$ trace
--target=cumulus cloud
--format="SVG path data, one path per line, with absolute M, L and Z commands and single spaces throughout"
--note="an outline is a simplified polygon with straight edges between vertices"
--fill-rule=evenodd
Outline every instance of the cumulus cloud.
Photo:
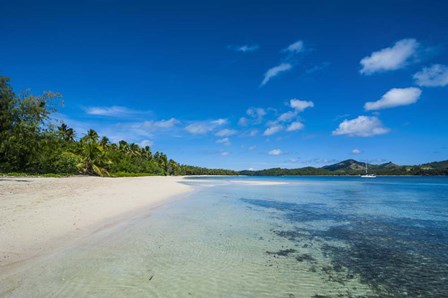
M 227 145 L 227 146 L 231 144 L 230 140 L 228 140 L 230 139 L 226 137 L 226 138 L 219 139 L 215 142 L 219 144 Z
M 235 46 L 229 46 L 229 49 L 239 52 L 247 53 L 252 52 L 253 52 L 259 49 L 259 46 L 254 44 L 253 45 L 249 45 Z
M 448 85 L 448 67 L 444 65 L 439 64 L 435 64 L 430 67 L 426 67 L 424 68 L 413 76 L 417 85 L 421 86 L 432 87 L 442 87 Z
M 89 107 L 85 109 L 86 113 L 90 115 L 98 116 L 117 117 L 122 117 L 129 116 L 137 114 L 142 113 L 141 111 L 133 110 L 125 107 L 119 106 L 112 106 L 110 107 Z
M 385 48 L 381 50 L 374 52 L 369 56 L 363 58 L 360 62 L 362 66 L 360 73 L 368 75 L 376 72 L 385 71 L 397 70 L 403 67 L 408 63 L 409 59 L 415 56 L 418 48 L 419 48 L 419 43 L 414 39 L 403 39 L 398 41 L 391 47 Z
M 311 101 L 306 101 L 295 99 L 291 99 L 290 102 L 290 107 L 294 109 L 298 112 L 302 112 L 303 111 L 307 108 L 314 107 L 314 103 Z
M 376 117 L 372 116 L 360 116 L 356 118 L 351 120 L 347 119 L 340 123 L 338 128 L 331 133 L 336 136 L 339 135 L 344 135 L 360 137 L 368 137 L 385 134 L 389 132 L 389 129 L 384 127 L 382 122 Z
M 186 126 L 185 129 L 188 132 L 192 134 L 200 135 L 202 134 L 206 134 L 214 130 L 218 127 L 227 124 L 227 119 L 215 119 L 217 120 L 207 121 L 194 122 Z
M 366 110 L 374 110 L 385 109 L 400 106 L 409 105 L 417 102 L 421 94 L 421 90 L 419 88 L 411 87 L 409 88 L 394 88 L 385 93 L 378 101 L 365 103 L 364 108 Z
M 269 136 L 277 133 L 283 130 L 283 126 L 277 124 L 273 124 L 265 130 L 264 133 L 265 136 Z
M 292 67 L 293 66 L 289 63 L 282 63 L 279 65 L 271 68 L 265 73 L 264 78 L 261 84 L 261 86 L 265 85 L 267 83 L 273 78 L 280 74 L 281 73 L 291 69 Z
M 268 153 L 269 155 L 278 156 L 284 153 L 282 151 L 281 149 L 272 149 L 274 150 L 270 150 Z
M 223 129 L 219 131 L 214 135 L 221 137 L 230 136 L 235 134 L 238 132 L 235 130 L 227 129 Z
M 222 156 L 228 156 L 230 153 L 226 151 L 223 151 L 219 154 Z
M 353 149 L 351 153 L 355 155 L 361 154 L 363 152 L 361 150 L 357 149 Z
M 290 45 L 282 51 L 285 52 L 293 54 L 297 54 L 304 51 L 304 45 L 303 41 L 299 40 Z
M 295 99 L 291 99 L 289 102 L 289 106 L 294 109 L 293 110 L 281 114 L 277 119 L 276 124 L 279 122 L 281 123 L 285 123 L 292 122 L 287 126 L 286 131 L 292 132 L 290 131 L 295 131 L 303 129 L 304 127 L 303 123 L 297 120 L 298 116 L 298 114 L 306 109 L 314 106 L 314 103 L 311 101 L 306 101 Z
M 300 130 L 304 128 L 304 126 L 301 122 L 297 121 L 294 122 L 293 122 L 287 127 L 287 131 L 295 131 Z

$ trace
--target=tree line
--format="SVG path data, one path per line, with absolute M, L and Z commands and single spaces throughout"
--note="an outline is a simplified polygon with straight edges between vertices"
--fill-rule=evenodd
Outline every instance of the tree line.
M 9 173 L 13 172 L 33 174 L 80 174 L 104 176 L 174 175 L 235 175 L 237 172 L 221 169 L 210 169 L 179 164 L 162 152 L 152 153 L 150 146 L 142 147 L 134 143 L 129 143 L 124 140 L 115 143 L 111 142 L 107 136 L 99 136 L 95 130 L 90 129 L 79 139 L 75 130 L 63 122 L 55 123 L 51 116 L 63 102 L 61 94 L 53 92 L 45 92 L 41 95 L 34 95 L 29 92 L 16 94 L 10 84 L 8 78 L 0 76 L 0 173 Z

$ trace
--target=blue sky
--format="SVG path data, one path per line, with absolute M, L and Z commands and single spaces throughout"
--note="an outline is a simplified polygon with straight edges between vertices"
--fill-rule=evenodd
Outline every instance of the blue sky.
M 34 94 L 49 90 L 62 92 L 65 103 L 56 117 L 76 129 L 81 137 L 89 127 L 112 139 L 151 145 L 153 151 L 161 150 L 180 163 L 235 169 L 318 166 L 349 158 L 379 162 L 392 161 L 403 165 L 448 159 L 448 22 L 446 1 L 243 1 L 157 1 L 0 1 L 1 19 L 0 73 L 11 78 L 15 90 L 31 89 Z

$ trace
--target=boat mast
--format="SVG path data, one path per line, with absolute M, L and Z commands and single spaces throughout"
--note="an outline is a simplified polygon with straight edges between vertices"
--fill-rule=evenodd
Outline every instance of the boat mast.
M 367 166 L 367 162 L 366 160 L 365 166 L 366 176 L 368 173 Z

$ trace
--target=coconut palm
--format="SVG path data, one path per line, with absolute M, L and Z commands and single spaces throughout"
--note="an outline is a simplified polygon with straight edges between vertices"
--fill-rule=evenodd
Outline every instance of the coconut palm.
M 112 163 L 108 158 L 105 149 L 98 141 L 99 136 L 95 130 L 90 129 L 87 133 L 80 141 L 78 145 L 78 150 L 73 153 L 79 161 L 76 166 L 82 173 L 87 174 L 95 174 L 101 176 L 110 176 L 106 168 Z M 105 143 L 109 140 L 103 138 Z
M 107 148 L 109 147 L 110 143 L 109 137 L 108 139 L 106 136 L 103 136 L 100 141 L 99 143 L 102 147 L 106 149 Z
M 73 129 L 68 127 L 65 123 L 62 123 L 58 128 L 59 136 L 60 134 L 61 138 L 67 142 L 74 142 L 75 140 L 75 133 Z

